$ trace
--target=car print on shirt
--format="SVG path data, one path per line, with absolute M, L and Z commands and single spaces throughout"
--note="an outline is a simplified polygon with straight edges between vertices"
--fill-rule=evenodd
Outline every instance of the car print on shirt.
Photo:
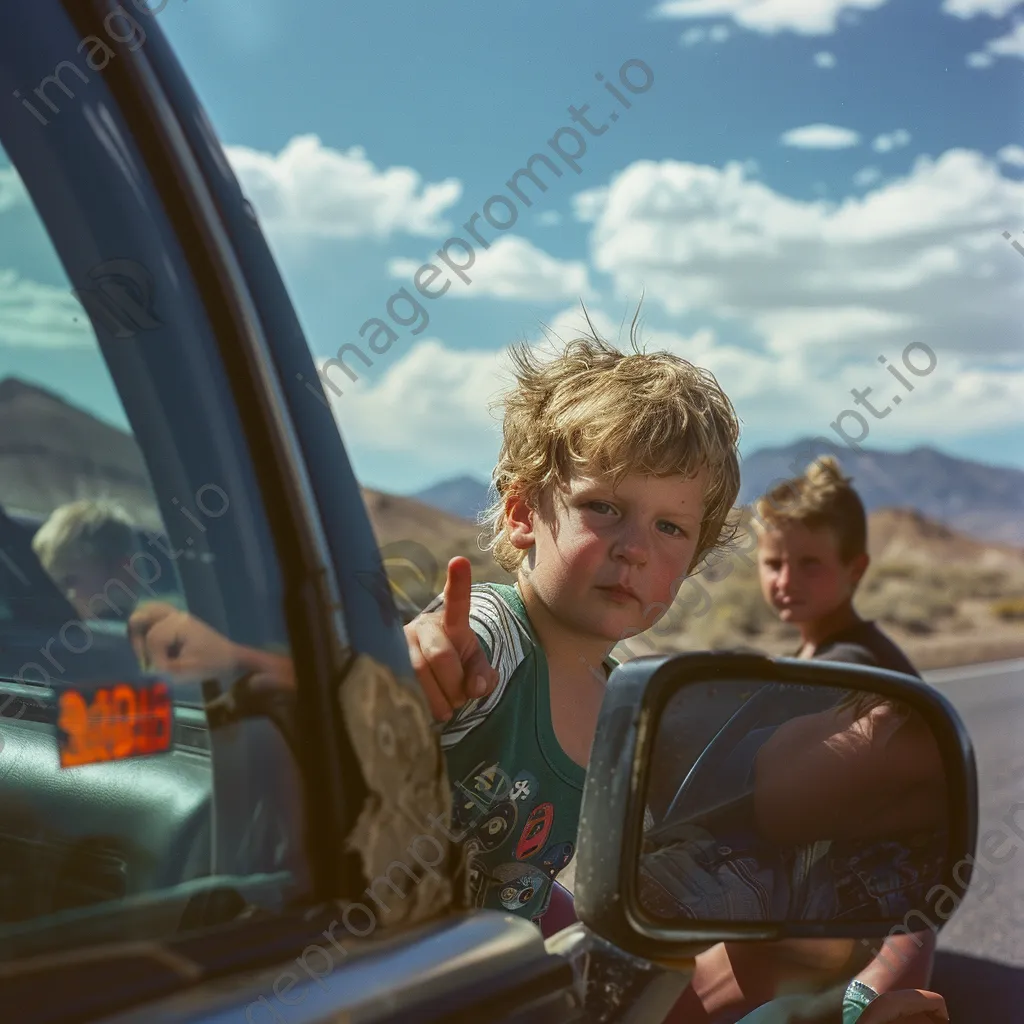
M 549 801 L 535 806 L 527 820 L 517 845 L 515 855 L 517 860 L 525 860 L 542 850 L 553 825 L 554 815 L 554 807 Z

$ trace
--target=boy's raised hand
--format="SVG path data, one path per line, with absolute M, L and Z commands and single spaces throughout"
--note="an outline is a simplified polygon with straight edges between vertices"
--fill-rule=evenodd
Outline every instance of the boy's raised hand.
M 434 612 L 422 613 L 404 627 L 409 649 L 410 661 L 436 720 L 447 722 L 455 711 L 469 700 L 489 693 L 498 680 L 498 674 L 490 665 L 483 649 L 470 623 L 472 568 L 468 558 L 457 556 L 448 563 L 443 607 Z

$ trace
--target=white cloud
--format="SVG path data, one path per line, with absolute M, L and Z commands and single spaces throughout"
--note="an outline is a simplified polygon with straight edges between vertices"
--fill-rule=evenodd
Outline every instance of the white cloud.
M 651 12 L 656 18 L 681 19 L 723 17 L 731 18 L 740 27 L 765 34 L 789 31 L 804 35 L 826 35 L 835 32 L 842 13 L 875 9 L 883 5 L 887 0 L 663 0 Z
M 862 169 L 855 173 L 853 177 L 853 183 L 858 187 L 863 188 L 871 185 L 881 179 L 882 175 L 881 171 L 876 167 L 870 166 Z
M 911 134 L 904 129 L 898 129 L 890 133 L 885 133 L 877 135 L 872 143 L 872 147 L 876 152 L 885 153 L 908 145 L 911 139 Z
M 1003 36 L 987 41 L 984 52 L 977 52 L 968 54 L 966 59 L 969 66 L 980 68 L 988 67 L 999 57 L 1015 57 L 1019 59 L 1024 59 L 1024 21 L 1018 21 L 1010 32 Z
M 838 149 L 859 145 L 860 137 L 857 132 L 837 126 L 819 123 L 804 126 L 789 130 L 780 137 L 780 142 L 784 145 L 802 148 Z
M 921 339 L 946 356 L 980 353 L 975 361 L 1009 352 L 1024 372 L 1024 357 L 1018 311 L 1024 299 L 1024 271 L 1001 235 L 1024 207 L 1024 182 L 1002 176 L 998 164 L 975 151 L 950 150 L 938 158 L 919 157 L 910 172 L 866 194 L 834 202 L 796 200 L 747 177 L 738 162 L 719 168 L 672 161 L 633 163 L 602 190 L 578 197 L 577 205 L 592 223 L 592 266 L 612 277 L 616 295 L 629 300 L 643 291 L 670 314 L 709 318 L 758 338 L 766 353 L 797 355 L 832 368 L 869 349 L 869 356 Z
M 475 265 L 465 272 L 472 278 L 468 285 L 448 275 L 452 283 L 445 296 L 473 298 L 489 297 L 510 300 L 559 302 L 579 297 L 590 298 L 594 294 L 590 284 L 586 264 L 580 261 L 566 261 L 555 258 L 520 236 L 507 235 L 498 238 L 487 250 L 478 253 Z M 388 270 L 393 277 L 413 278 L 422 263 L 411 259 L 400 258 L 389 261 Z M 446 278 L 439 278 L 430 283 L 430 290 L 439 293 Z M 443 271 L 445 266 L 436 260 L 433 264 Z
M 371 382 L 364 379 L 351 383 L 340 376 L 340 395 L 325 389 L 347 445 L 362 453 L 408 453 L 421 470 L 434 465 L 438 472 L 450 471 L 452 463 L 492 458 L 497 453 L 496 432 L 499 423 L 488 413 L 488 402 L 504 386 L 501 351 L 468 351 L 451 349 L 440 339 L 430 338 L 418 342 L 399 358 L 394 358 L 380 378 Z M 316 365 L 322 370 L 326 359 L 319 358 Z M 332 381 L 341 374 L 332 371 Z
M 587 304 L 599 333 L 624 347 L 636 301 L 646 291 L 641 338 L 648 348 L 670 350 L 712 371 L 735 404 L 745 433 L 752 428 L 782 439 L 809 432 L 826 434 L 843 409 L 855 409 L 850 390 L 870 388 L 874 407 L 883 410 L 903 387 L 877 362 L 880 354 L 898 368 L 912 343 L 930 345 L 938 364 L 881 424 L 872 423 L 872 438 L 894 447 L 904 440 L 959 438 L 974 431 L 1024 426 L 1024 350 L 1018 312 L 1024 297 L 1024 263 L 1001 236 L 1024 208 L 1024 183 L 1001 175 L 999 162 L 969 150 L 950 150 L 937 158 L 919 157 L 910 171 L 869 193 L 836 202 L 794 200 L 749 177 L 739 162 L 720 168 L 670 161 L 633 163 L 606 185 L 575 197 L 576 211 L 590 221 L 592 264 L 613 278 L 616 300 Z M 415 460 L 426 478 L 450 474 L 454 466 L 486 466 L 497 456 L 499 419 L 487 406 L 511 380 L 504 350 L 458 351 L 434 337 L 393 353 L 379 380 L 346 385 L 333 404 L 355 458 L 367 462 L 389 455 Z M 549 319 L 550 337 L 567 340 L 585 326 L 575 297 Z M 532 324 L 525 334 L 540 346 L 543 332 Z M 501 331 L 508 340 L 524 334 L 513 325 Z M 685 332 L 669 319 L 684 316 Z
M 402 454 L 412 459 L 424 476 L 450 474 L 454 466 L 493 464 L 500 444 L 500 411 L 492 413 L 488 406 L 513 382 L 507 350 L 455 350 L 436 337 L 418 342 L 389 365 L 379 380 L 350 383 L 341 376 L 342 395 L 329 394 L 336 418 L 355 459 L 370 462 L 375 455 Z M 793 405 L 798 400 L 803 381 L 795 375 L 790 385 L 780 385 L 776 378 L 779 362 L 775 357 L 720 343 L 713 331 L 703 327 L 692 334 L 642 327 L 639 339 L 648 350 L 667 350 L 711 371 L 734 401 L 749 404 L 760 402 L 767 393 L 768 382 L 774 381 L 775 393 L 771 400 L 790 398 Z M 578 304 L 561 309 L 543 324 L 533 324 L 518 333 L 546 358 L 588 328 Z M 633 307 L 616 319 L 603 308 L 588 305 L 587 313 L 599 334 L 625 351 L 629 348 L 629 329 Z M 317 365 L 321 370 L 326 360 L 318 358 Z
M 227 146 L 227 153 L 244 191 L 267 228 L 293 236 L 339 239 L 374 238 L 383 240 L 399 232 L 427 236 L 443 233 L 450 226 L 441 216 L 461 198 L 463 185 L 453 177 L 437 183 L 424 183 L 420 174 L 410 167 L 391 167 L 381 171 L 368 159 L 364 148 L 355 146 L 344 152 L 325 147 L 316 135 L 294 136 L 277 155 L 241 146 Z
M 716 24 L 707 29 L 700 27 L 695 27 L 688 29 L 680 35 L 680 41 L 683 46 L 688 47 L 707 41 L 715 43 L 722 43 L 730 37 L 730 30 L 726 24 Z
M 96 345 L 95 337 L 85 311 L 69 290 L 21 278 L 15 269 L 0 269 L 0 346 L 53 349 Z
M 1024 21 L 1016 23 L 1010 33 L 987 43 L 986 48 L 989 52 L 998 56 L 1011 56 L 1024 59 Z
M 666 19 L 705 19 L 717 17 L 729 18 L 741 28 L 769 35 L 787 31 L 806 36 L 823 36 L 835 33 L 841 23 L 856 23 L 859 12 L 875 10 L 883 6 L 889 0 L 661 0 L 651 11 L 652 17 Z M 1002 18 L 1022 4 L 1024 0 L 944 0 L 942 12 L 961 19 L 969 19 L 979 15 Z
M 850 388 L 872 389 L 869 399 L 881 412 L 898 386 L 876 360 L 881 353 L 899 368 L 905 340 L 897 347 L 887 335 L 893 316 L 851 306 L 846 309 L 779 309 L 764 321 L 783 343 L 763 350 L 727 343 L 708 326 L 687 334 L 672 329 L 641 327 L 640 339 L 645 349 L 670 351 L 712 372 L 736 407 L 744 434 L 752 428 L 783 440 L 807 432 L 831 434 L 829 426 L 845 408 L 854 408 Z M 455 350 L 436 337 L 420 341 L 391 363 L 378 381 L 345 382 L 344 394 L 330 400 L 354 461 L 372 465 L 391 455 L 413 461 L 424 479 L 450 475 L 455 467 L 490 467 L 500 446 L 500 411 L 488 408 L 513 381 L 506 350 Z M 982 367 L 974 357 L 940 351 L 933 373 L 914 380 L 916 390 L 884 424 L 887 445 L 922 437 L 961 438 L 973 429 L 1008 427 L 1024 423 L 1024 368 L 1017 354 Z M 542 355 L 550 355 L 587 327 L 578 304 L 558 311 L 545 325 L 520 332 Z M 614 318 L 605 308 L 589 306 L 589 316 L 598 333 L 626 351 L 635 295 L 622 315 Z M 823 333 L 858 343 L 855 358 L 837 363 L 820 344 Z M 925 351 L 910 352 L 909 360 L 920 368 Z M 855 431 L 851 417 L 843 425 Z
M 942 6 L 942 12 L 963 19 L 970 19 L 983 14 L 995 18 L 1002 18 L 1012 10 L 1021 4 L 1024 0 L 945 0 Z
M 1024 167 L 1024 147 L 1015 144 L 1011 144 L 1001 148 L 997 154 L 997 158 L 1002 162 L 1011 166 L 1020 167 Z
M 818 68 L 830 69 L 836 66 L 837 62 L 836 57 L 831 52 L 825 51 L 821 51 L 814 54 L 814 62 Z

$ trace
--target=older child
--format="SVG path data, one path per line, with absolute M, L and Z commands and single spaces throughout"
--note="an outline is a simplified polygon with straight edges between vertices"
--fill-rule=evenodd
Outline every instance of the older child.
M 471 886 L 476 904 L 539 918 L 546 908 L 552 881 L 573 857 L 586 766 L 615 643 L 649 628 L 668 610 L 682 581 L 720 541 L 738 491 L 738 423 L 730 402 L 710 374 L 669 353 L 623 353 L 593 335 L 572 341 L 558 357 L 543 363 L 525 346 L 513 350 L 516 384 L 505 400 L 503 440 L 494 480 L 499 497 L 489 514 L 495 559 L 516 577 L 515 585 L 470 584 L 468 561 L 453 559 L 444 595 L 406 628 L 412 662 L 436 718 L 446 722 L 441 740 L 455 791 L 454 839 L 464 840 L 472 862 Z
M 799 627 L 801 642 L 797 657 L 866 664 L 911 675 L 920 676 L 901 649 L 871 621 L 862 620 L 853 606 L 854 594 L 868 566 L 866 513 L 860 498 L 834 458 L 826 455 L 811 464 L 803 476 L 782 482 L 755 503 L 755 525 L 758 535 L 758 566 L 763 596 L 783 620 Z
M 795 624 L 802 640 L 794 657 L 863 664 L 921 677 L 906 655 L 873 621 L 861 619 L 852 602 L 870 561 L 867 549 L 867 516 L 861 499 L 833 456 L 822 456 L 810 464 L 803 475 L 778 484 L 756 502 L 754 523 L 758 538 L 758 563 L 762 595 L 783 621 Z M 869 990 L 894 993 L 897 989 L 926 987 L 930 978 L 935 946 L 933 931 L 890 937 L 872 961 L 861 970 L 856 983 Z M 934 741 L 929 730 L 902 731 L 901 743 L 911 747 L 910 763 L 930 766 L 935 760 Z M 853 708 L 867 715 L 875 702 L 852 701 Z M 794 759 L 791 766 L 799 770 L 802 760 Z

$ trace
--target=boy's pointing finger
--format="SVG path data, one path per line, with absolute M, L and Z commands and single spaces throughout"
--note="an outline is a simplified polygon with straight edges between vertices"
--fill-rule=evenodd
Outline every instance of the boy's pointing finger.
M 443 627 L 448 636 L 457 642 L 466 639 L 471 630 L 469 622 L 471 602 L 472 568 L 470 561 L 462 556 L 456 556 L 449 561 L 444 592 L 443 617 Z

